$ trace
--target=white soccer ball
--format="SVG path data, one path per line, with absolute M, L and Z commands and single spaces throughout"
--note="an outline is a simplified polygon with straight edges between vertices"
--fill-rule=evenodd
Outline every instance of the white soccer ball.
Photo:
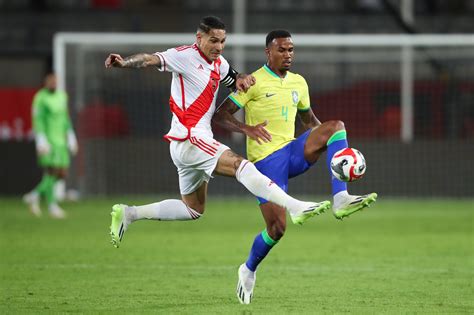
M 364 157 L 361 152 L 356 149 L 352 148 L 345 148 L 335 153 L 331 161 L 331 170 L 333 175 L 338 179 L 345 182 L 349 182 L 357 180 L 361 178 L 364 174 L 366 170 L 366 162 Z

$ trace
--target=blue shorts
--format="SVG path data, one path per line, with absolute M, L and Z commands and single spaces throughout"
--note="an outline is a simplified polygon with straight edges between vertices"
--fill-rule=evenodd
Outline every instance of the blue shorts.
M 303 173 L 313 165 L 307 161 L 304 156 L 304 146 L 311 131 L 310 129 L 282 148 L 263 159 L 255 163 L 256 168 L 263 174 L 267 176 L 286 192 L 288 189 L 288 180 Z M 268 202 L 267 200 L 259 197 L 257 197 L 260 204 Z

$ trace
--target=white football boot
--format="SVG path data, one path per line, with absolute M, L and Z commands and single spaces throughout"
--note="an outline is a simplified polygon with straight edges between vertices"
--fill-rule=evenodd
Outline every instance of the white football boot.
M 38 193 L 34 191 L 24 195 L 22 199 L 27 204 L 28 204 L 30 212 L 36 217 L 40 217 L 42 214 L 40 207 L 39 201 L 39 195 Z
M 49 207 L 49 213 L 52 218 L 59 219 L 64 219 L 66 218 L 66 214 L 65 211 L 56 204 L 51 204 Z
M 255 285 L 256 279 L 256 273 L 249 270 L 245 263 L 239 267 L 238 274 L 238 281 L 236 294 L 241 304 L 250 304 L 253 296 L 253 290 Z

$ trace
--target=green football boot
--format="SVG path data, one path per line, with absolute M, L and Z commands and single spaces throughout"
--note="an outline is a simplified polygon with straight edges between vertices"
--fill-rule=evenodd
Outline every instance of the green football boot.
M 323 213 L 328 209 L 329 209 L 331 205 L 330 201 L 324 201 L 320 202 L 301 202 L 302 204 L 300 208 L 292 214 L 290 213 L 291 220 L 295 224 L 301 225 L 303 224 L 312 217 L 316 215 L 319 215 Z
M 112 207 L 111 215 L 112 219 L 110 228 L 111 242 L 114 247 L 118 248 L 122 240 L 124 234 L 127 229 L 128 225 L 125 214 L 125 209 L 129 206 L 122 204 L 117 204 Z
M 376 193 L 370 193 L 370 194 L 359 196 L 355 196 L 349 195 L 346 202 L 337 208 L 333 208 L 333 214 L 337 219 L 341 220 L 345 217 L 349 216 L 354 213 L 363 209 L 370 206 L 372 203 L 376 201 L 377 195 Z

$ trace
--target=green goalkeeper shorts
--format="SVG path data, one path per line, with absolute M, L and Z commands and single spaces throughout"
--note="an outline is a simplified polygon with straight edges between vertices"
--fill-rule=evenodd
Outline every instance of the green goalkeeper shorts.
M 44 167 L 63 168 L 68 168 L 70 164 L 70 158 L 68 150 L 66 146 L 51 146 L 51 150 L 48 154 L 40 156 L 39 161 L 40 166 Z

